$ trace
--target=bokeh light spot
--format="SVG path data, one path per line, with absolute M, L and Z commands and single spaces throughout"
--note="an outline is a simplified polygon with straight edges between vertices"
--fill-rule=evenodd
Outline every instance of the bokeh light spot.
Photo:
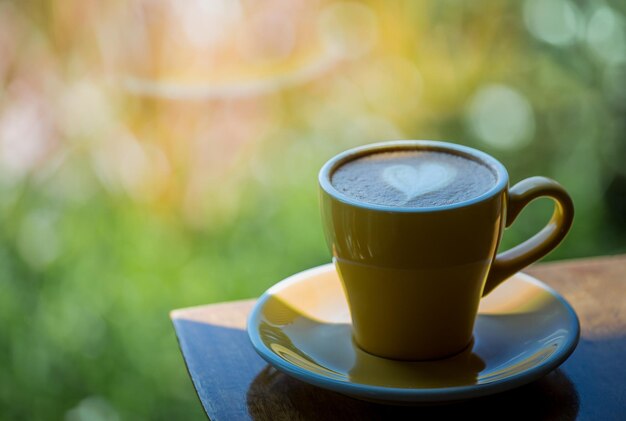
M 186 0 L 184 1 L 172 1 L 171 4 L 174 14 L 178 19 L 181 27 L 189 42 L 199 47 L 209 47 L 219 42 L 229 34 L 229 30 L 233 29 L 239 22 L 242 16 L 242 9 L 238 0 Z
M 32 267 L 36 269 L 43 269 L 58 258 L 61 252 L 61 242 L 55 224 L 57 218 L 51 211 L 33 211 L 23 218 L 19 228 L 17 242 L 18 249 L 23 259 Z
M 567 0 L 526 0 L 524 4 L 523 12 L 525 24 L 532 35 L 541 40 L 548 43 L 559 46 L 568 45 L 576 41 L 577 35 L 581 32 L 582 24 L 580 13 L 574 4 Z
M 472 133 L 487 145 L 502 149 L 518 149 L 528 144 L 534 135 L 535 123 L 531 106 L 528 100 L 518 92 L 505 85 L 489 85 L 480 89 L 470 101 L 467 114 L 467 123 Z
M 138 201 L 151 201 L 155 199 L 168 182 L 170 174 L 170 165 L 164 153 L 158 146 L 140 142 L 129 133 L 122 132 L 111 137 L 109 142 L 101 144 L 98 149 L 92 151 L 93 165 L 96 175 L 107 189 L 113 192 L 123 191 Z
M 327 48 L 337 55 L 350 58 L 355 58 L 363 55 L 370 51 L 376 42 L 378 35 L 377 19 L 375 15 L 369 7 L 363 4 L 354 2 L 341 2 L 326 7 L 320 14 L 318 23 L 319 27 L 320 36 L 326 44 Z
M 589 46 L 596 55 L 607 62 L 616 62 L 626 60 L 626 31 L 623 17 L 612 9 L 606 6 L 601 6 L 592 15 L 587 27 L 586 40 Z
M 111 100 L 106 94 L 104 89 L 88 79 L 83 79 L 67 87 L 59 101 L 59 119 L 64 129 L 64 133 L 71 141 L 91 141 L 95 138 L 94 134 L 105 131 L 110 127 L 116 124 L 115 115 L 115 111 L 111 106 Z
M 27 174 L 43 160 L 53 145 L 53 127 L 42 104 L 33 93 L 28 92 L 28 88 L 22 89 L 18 87 L 18 92 L 0 113 L 0 165 L 5 175 L 19 178 Z
M 118 421 L 120 418 L 116 410 L 110 404 L 107 400 L 99 396 L 91 396 L 82 400 L 77 406 L 66 413 L 65 417 L 65 421 Z

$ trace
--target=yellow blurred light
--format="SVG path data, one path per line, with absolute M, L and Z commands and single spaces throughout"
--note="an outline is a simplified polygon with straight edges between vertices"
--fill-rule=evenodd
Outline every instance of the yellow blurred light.
M 241 23 L 243 16 L 242 6 L 238 0 L 186 0 L 184 1 L 167 1 L 168 9 L 172 12 L 181 31 L 192 45 L 199 47 L 210 47 L 224 41 Z
M 297 43 L 295 22 L 283 14 L 275 12 L 271 10 L 260 10 L 246 20 L 245 24 L 241 25 L 238 40 L 238 46 L 241 54 L 244 59 L 252 61 L 275 61 L 286 60 L 294 51 Z
M 391 56 L 380 58 L 372 58 L 367 65 L 363 67 L 355 78 L 361 92 L 371 109 L 384 116 L 392 116 L 397 118 L 406 117 L 413 118 L 418 111 L 422 93 L 422 77 L 416 65 L 408 59 L 397 56 Z
M 378 29 L 377 18 L 373 11 L 365 4 L 354 2 L 340 2 L 328 5 L 321 11 L 318 21 L 318 30 L 327 47 L 338 56 L 354 58 L 361 56 L 369 52 L 376 42 L 378 37 Z

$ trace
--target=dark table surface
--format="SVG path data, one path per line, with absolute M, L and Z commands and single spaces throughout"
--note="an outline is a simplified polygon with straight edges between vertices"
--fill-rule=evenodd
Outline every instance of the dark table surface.
M 525 271 L 558 290 L 574 307 L 581 321 L 581 339 L 572 356 L 558 369 L 538 381 L 504 393 L 451 405 L 411 407 L 388 406 L 360 401 L 309 385 L 275 370 L 255 353 L 245 331 L 246 318 L 255 301 L 249 300 L 216 304 L 172 311 L 171 315 L 185 362 L 203 407 L 211 420 L 338 420 L 472 418 L 487 419 L 626 420 L 626 255 L 620 256 L 565 261 L 533 266 Z

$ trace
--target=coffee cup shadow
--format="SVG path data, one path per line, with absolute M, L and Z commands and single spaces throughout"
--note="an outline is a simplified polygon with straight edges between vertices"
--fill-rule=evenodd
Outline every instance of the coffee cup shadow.
M 497 420 L 504 419 L 513 420 L 520 419 L 549 420 L 553 419 L 568 420 L 576 419 L 579 407 L 579 399 L 576 389 L 568 377 L 559 369 L 532 383 L 515 389 L 490 396 L 450 404 L 419 406 L 395 406 L 357 400 L 340 394 L 313 386 L 288 376 L 267 365 L 256 377 L 251 384 L 247 393 L 247 406 L 251 418 L 257 421 L 283 419 L 275 417 L 277 413 L 286 414 L 284 419 L 315 420 L 326 419 L 393 420 L 426 419 L 466 419 Z

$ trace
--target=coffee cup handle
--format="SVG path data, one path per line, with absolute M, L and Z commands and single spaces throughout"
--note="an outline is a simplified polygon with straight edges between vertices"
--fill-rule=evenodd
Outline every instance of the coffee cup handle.
M 529 239 L 511 249 L 497 254 L 490 269 L 483 292 L 483 296 L 488 294 L 501 283 L 520 270 L 546 255 L 560 243 L 571 227 L 574 215 L 574 209 L 572 199 L 562 186 L 555 181 L 545 177 L 532 177 L 521 181 L 509 189 L 507 200 L 506 227 L 511 225 L 524 207 L 536 198 L 543 197 L 548 197 L 554 200 L 555 206 L 551 219 L 543 229 Z

